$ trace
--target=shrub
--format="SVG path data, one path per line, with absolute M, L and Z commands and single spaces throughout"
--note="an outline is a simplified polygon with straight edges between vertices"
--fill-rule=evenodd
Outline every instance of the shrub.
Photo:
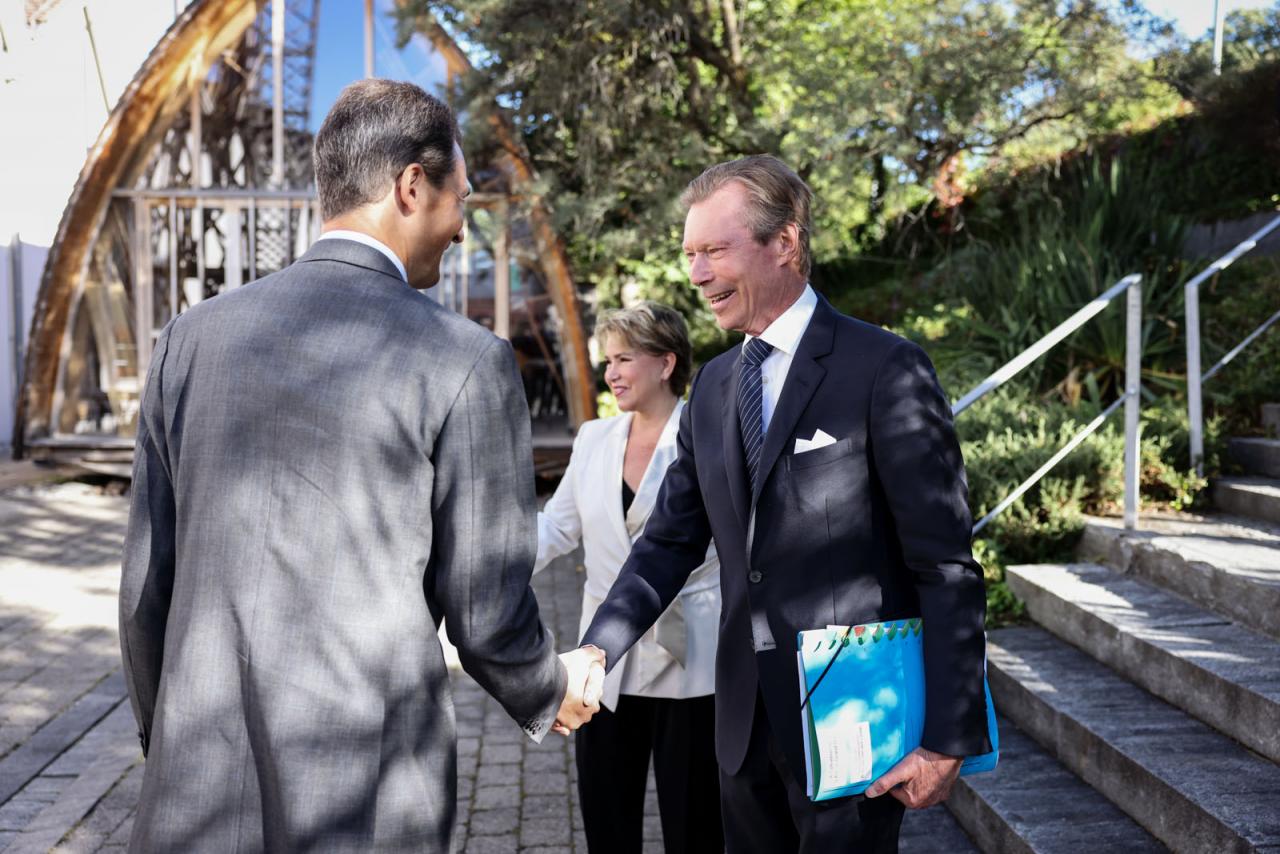
M 984 562 L 988 588 L 989 625 L 995 626 L 1017 619 L 1022 611 L 1004 584 L 1004 568 L 1010 564 L 1070 561 L 1088 515 L 1120 513 L 1123 503 L 1124 437 L 1119 411 L 986 527 L 975 541 L 975 556 Z M 1087 401 L 1071 407 L 1058 401 L 1038 399 L 1016 390 L 1001 390 L 959 416 L 957 426 L 969 481 L 969 502 L 976 521 L 984 516 L 1098 415 L 1100 409 Z M 1203 499 L 1206 481 L 1189 472 L 1187 418 L 1182 403 L 1163 397 L 1142 409 L 1140 485 L 1143 504 L 1185 510 Z M 1206 446 L 1211 466 L 1216 464 L 1222 443 L 1221 418 L 1206 422 Z

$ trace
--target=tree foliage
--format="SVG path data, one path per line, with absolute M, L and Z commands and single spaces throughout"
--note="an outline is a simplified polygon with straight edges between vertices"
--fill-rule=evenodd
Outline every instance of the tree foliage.
M 1267 62 L 1280 59 L 1280 3 L 1268 9 L 1235 10 L 1224 17 L 1222 69 L 1227 77 L 1255 69 Z M 1183 97 L 1199 105 L 1212 98 L 1222 78 L 1215 76 L 1213 68 L 1212 33 L 1194 41 L 1173 37 L 1165 42 L 1155 61 L 1156 76 L 1174 89 Z
M 681 216 L 675 201 L 686 182 L 709 163 L 758 151 L 778 152 L 812 183 L 818 196 L 815 250 L 819 260 L 849 255 L 878 236 L 885 217 L 914 203 L 963 191 L 964 172 L 1037 135 L 1077 140 L 1113 120 L 1114 105 L 1141 93 L 1142 73 L 1126 50 L 1126 27 L 1116 11 L 1095 0 L 937 0 L 928 4 L 869 0 L 585 0 L 409 0 L 402 9 L 405 22 L 430 12 L 471 55 L 477 73 L 461 83 L 457 97 L 471 118 L 495 108 L 507 109 L 527 146 L 569 245 L 578 278 L 617 293 L 647 259 L 663 265 L 676 257 Z

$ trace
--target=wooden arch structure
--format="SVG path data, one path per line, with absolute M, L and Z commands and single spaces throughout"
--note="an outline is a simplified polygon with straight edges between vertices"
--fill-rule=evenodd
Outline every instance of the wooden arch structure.
M 138 318 L 151 312 L 150 298 L 131 282 L 127 267 L 138 271 L 131 281 L 149 281 L 151 258 L 114 259 L 126 271 L 119 281 L 102 281 L 105 228 L 145 229 L 153 210 L 138 202 L 138 216 L 121 226 L 112 206 L 130 194 L 159 206 L 172 227 L 177 212 L 203 204 L 192 191 L 170 189 L 147 193 L 136 190 L 147 169 L 154 167 L 157 151 L 195 101 L 216 63 L 226 62 L 268 5 L 268 0 L 196 0 L 174 21 L 124 91 L 87 158 L 66 207 L 44 269 L 34 313 L 13 440 L 15 456 L 58 456 L 62 450 L 127 452 L 132 446 L 133 422 L 150 348 L 146 331 L 130 338 L 128 313 L 119 308 L 129 302 L 132 288 Z M 528 209 L 528 229 L 541 280 L 560 321 L 559 362 L 570 427 L 594 416 L 595 382 L 588 356 L 577 291 L 571 277 L 563 243 L 550 227 L 550 216 L 532 190 L 533 174 L 526 157 L 499 131 L 505 183 Z M 114 372 L 133 397 L 127 402 L 111 400 L 113 429 L 79 436 L 67 400 L 77 362 L 76 325 L 91 307 L 98 312 L 96 322 L 124 329 L 115 351 L 95 354 L 94 366 Z M 282 208 L 294 244 L 319 227 L 306 219 L 307 209 L 314 210 L 312 188 L 282 190 L 277 186 L 234 201 L 237 221 L 246 208 L 252 224 L 255 199 L 262 198 Z M 199 159 L 200 120 L 195 110 L 191 116 Z M 451 69 L 466 59 L 444 50 Z M 498 198 L 493 206 L 506 213 L 506 201 Z M 242 162 L 254 156 L 246 142 Z M 171 306 L 176 314 L 181 301 L 176 295 Z M 251 259 L 244 270 L 255 270 Z M 241 226 L 235 225 L 237 245 Z

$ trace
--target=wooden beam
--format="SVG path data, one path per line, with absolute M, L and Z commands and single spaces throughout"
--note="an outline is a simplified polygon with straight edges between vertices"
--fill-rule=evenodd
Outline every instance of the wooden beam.
M 13 440 L 15 455 L 21 455 L 27 437 L 47 436 L 51 430 L 52 404 L 58 379 L 59 355 L 67 333 L 71 307 L 84 277 L 114 190 L 130 182 L 145 165 L 150 150 L 171 119 L 186 104 L 191 85 L 201 82 L 213 61 L 244 34 L 266 0 L 198 0 L 189 5 L 160 40 L 117 102 L 87 159 L 68 202 L 45 265 L 35 308 L 27 357 L 23 392 L 20 396 Z

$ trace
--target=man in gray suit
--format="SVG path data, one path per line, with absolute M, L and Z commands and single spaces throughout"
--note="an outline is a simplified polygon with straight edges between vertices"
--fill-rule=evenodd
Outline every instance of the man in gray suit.
M 418 292 L 438 282 L 440 256 L 460 235 L 468 184 L 454 116 L 447 107 L 412 84 L 367 79 L 345 89 L 316 136 L 314 158 L 325 235 L 289 269 L 194 307 L 169 324 L 156 342 L 139 419 L 131 511 L 120 596 L 121 644 L 130 695 L 147 761 L 131 846 L 134 851 L 447 851 L 454 825 L 456 777 L 455 721 L 447 671 L 437 632 L 442 617 L 464 667 L 533 739 L 578 728 L 596 710 L 602 655 L 590 649 L 557 657 L 529 584 L 536 546 L 529 416 L 509 345 Z

